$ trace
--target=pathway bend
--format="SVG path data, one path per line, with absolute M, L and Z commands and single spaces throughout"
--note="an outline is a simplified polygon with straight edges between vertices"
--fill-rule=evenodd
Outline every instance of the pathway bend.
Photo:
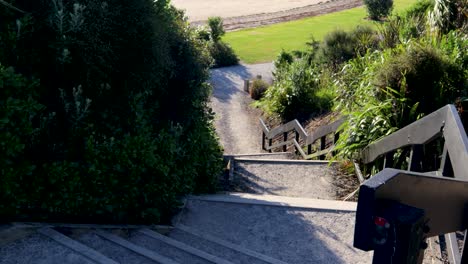
M 258 110 L 253 109 L 249 106 L 252 102 L 247 93 L 243 91 L 244 80 L 254 78 L 260 74 L 265 81 L 271 82 L 274 67 L 272 63 L 264 63 L 266 64 L 245 65 L 243 64 L 234 66 L 215 69 L 211 70 L 211 83 L 213 86 L 213 93 L 210 104 L 213 110 L 216 114 L 215 123 L 216 130 L 224 150 L 224 154 L 237 154 L 256 153 L 261 152 L 261 147 L 260 143 L 261 135 L 261 129 L 259 126 L 258 118 L 260 114 Z

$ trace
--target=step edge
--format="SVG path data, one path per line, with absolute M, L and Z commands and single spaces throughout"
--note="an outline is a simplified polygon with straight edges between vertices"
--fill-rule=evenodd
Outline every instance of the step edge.
M 275 156 L 288 155 L 292 155 L 295 153 L 291 152 L 277 152 L 273 153 L 254 153 L 236 154 L 226 154 L 222 156 L 226 158 L 241 157 L 258 156 Z
M 268 163 L 287 164 L 291 164 L 312 165 L 319 165 L 334 164 L 338 163 L 337 161 L 321 160 L 299 160 L 279 159 L 256 159 L 238 158 L 234 158 L 237 162 L 264 163 Z
M 180 264 L 180 263 L 159 254 L 154 251 L 148 249 L 137 245 L 125 239 L 113 234 L 98 229 L 94 232 L 101 237 L 129 250 L 140 255 L 162 264 Z
M 176 248 L 183 251 L 201 258 L 213 263 L 222 264 L 234 264 L 229 261 L 213 255 L 203 251 L 190 246 L 182 242 L 155 232 L 149 229 L 145 228 L 137 231 L 138 232 L 152 238 L 160 241 Z
M 109 258 L 100 252 L 94 249 L 59 232 L 48 227 L 44 227 L 37 230 L 38 233 L 47 237 L 79 254 L 91 260 L 101 264 L 117 264 L 119 263 Z
M 186 226 L 180 223 L 176 228 L 190 234 L 201 238 L 211 242 L 241 253 L 243 254 L 257 259 L 271 264 L 287 264 L 287 263 L 269 256 L 260 253 L 243 247 L 239 246 L 227 241 L 194 229 L 190 227 Z
M 327 211 L 340 211 L 355 212 L 357 209 L 357 202 L 352 202 L 320 199 L 292 197 L 271 195 L 265 195 L 238 193 L 227 193 L 225 194 L 220 194 L 196 196 L 192 195 L 188 197 L 188 199 L 212 202 L 219 202 L 241 204 L 253 205 L 272 206 L 290 208 L 307 209 L 311 209 Z

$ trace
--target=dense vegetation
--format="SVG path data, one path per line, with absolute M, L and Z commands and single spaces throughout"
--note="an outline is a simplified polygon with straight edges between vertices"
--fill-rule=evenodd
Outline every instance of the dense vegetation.
M 239 64 L 239 60 L 233 49 L 226 43 L 221 40 L 221 37 L 225 34 L 222 17 L 210 17 L 208 20 L 208 28 L 204 27 L 199 27 L 197 30 L 199 40 L 203 41 L 208 48 L 211 56 L 214 60 L 213 67 L 223 67 L 235 65 Z
M 468 7 L 461 1 L 451 1 L 437 0 L 436 4 L 428 0 L 417 3 L 402 14 L 393 16 L 376 31 L 371 28 L 359 27 L 348 33 L 340 30 L 330 32 L 322 42 L 312 41 L 308 43 L 309 48 L 306 52 L 281 53 L 276 61 L 275 84 L 269 89 L 260 104 L 268 111 L 278 114 L 285 120 L 303 117 L 333 109 L 346 117 L 346 122 L 341 128 L 340 138 L 337 144 L 338 155 L 347 158 L 357 158 L 360 150 L 369 144 L 426 115 L 449 103 L 465 101 L 468 94 L 468 23 L 465 16 Z M 447 19 L 446 13 L 437 11 L 450 9 L 451 19 Z
M 19 219 L 59 221 L 104 221 L 153 223 L 164 220 L 176 207 L 180 196 L 186 193 L 212 191 L 215 187 L 215 176 L 221 168 L 221 152 L 211 124 L 212 115 L 206 104 L 211 89 L 206 82 L 212 61 L 206 46 L 183 18 L 183 13 L 173 8 L 167 0 L 111 0 L 107 1 L 87 0 L 78 2 L 57 0 L 17 1 L 6 1 L 14 7 L 0 3 L 0 216 L 4 219 Z

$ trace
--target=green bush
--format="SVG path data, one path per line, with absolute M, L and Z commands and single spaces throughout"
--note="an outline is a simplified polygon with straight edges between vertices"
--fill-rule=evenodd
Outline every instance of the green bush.
M 393 0 L 364 0 L 364 5 L 365 3 L 370 18 L 373 20 L 379 20 L 384 17 L 388 16 L 391 12 L 393 7 Z
M 364 55 L 369 50 L 374 50 L 378 48 L 379 41 L 376 32 L 369 27 L 359 26 L 352 31 L 348 32 L 341 30 L 336 30 L 329 33 L 325 36 L 322 44 L 317 53 L 317 61 L 318 63 L 327 65 L 335 71 L 339 70 L 341 65 L 345 62 L 359 55 Z
M 210 53 L 214 60 L 214 67 L 224 67 L 228 66 L 237 65 L 239 62 L 239 60 L 233 49 L 227 44 L 221 41 L 217 42 L 214 42 L 210 43 L 209 48 Z
M 321 89 L 326 89 L 321 86 L 321 78 L 320 71 L 314 65 L 310 65 L 308 59 L 304 58 L 295 61 L 290 64 L 284 63 L 281 68 L 277 69 L 275 73 L 275 83 L 266 92 L 264 97 L 261 102 L 267 111 L 279 114 L 284 120 L 288 120 L 296 118 L 308 118 L 311 114 L 328 110 L 331 102 L 330 94 Z
M 249 91 L 251 98 L 255 100 L 259 100 L 261 99 L 268 88 L 269 86 L 269 84 L 264 81 L 260 79 L 254 79 L 250 87 Z
M 216 187 L 216 176 L 222 165 L 222 152 L 216 138 L 212 124 L 213 116 L 207 105 L 211 87 L 207 83 L 209 68 L 212 62 L 207 45 L 183 19 L 183 13 L 170 5 L 168 1 L 134 0 L 130 1 L 116 0 L 108 1 L 86 0 L 79 3 L 58 0 L 48 1 L 17 0 L 14 5 L 27 13 L 19 13 L 0 4 L 0 63 L 12 67 L 16 73 L 8 69 L 0 68 L 0 84 L 9 92 L 0 98 L 8 108 L 2 109 L 5 130 L 0 145 L 13 144 L 2 161 L 18 164 L 12 173 L 3 169 L 0 174 L 1 190 L 0 214 L 2 218 L 57 221 L 104 221 L 154 223 L 166 220 L 177 206 L 179 197 L 187 193 L 213 191 Z
M 218 42 L 225 33 L 223 23 L 223 21 L 221 17 L 209 17 L 208 20 L 208 25 L 210 29 L 211 37 L 211 38 L 214 42 Z

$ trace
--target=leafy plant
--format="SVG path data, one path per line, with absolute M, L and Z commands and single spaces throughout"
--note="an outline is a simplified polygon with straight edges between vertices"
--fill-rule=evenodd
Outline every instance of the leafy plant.
M 260 79 L 254 79 L 249 90 L 250 95 L 252 99 L 256 100 L 260 100 L 261 99 L 268 88 L 269 86 L 269 84 L 264 81 Z
M 372 20 L 379 20 L 384 17 L 388 16 L 391 12 L 393 7 L 393 0 L 365 0 L 364 3 L 366 6 L 369 16 Z
M 211 38 L 214 42 L 218 42 L 225 33 L 224 29 L 223 22 L 222 18 L 218 16 L 219 17 L 209 17 L 208 20 L 208 25 L 210 29 L 211 37 Z

